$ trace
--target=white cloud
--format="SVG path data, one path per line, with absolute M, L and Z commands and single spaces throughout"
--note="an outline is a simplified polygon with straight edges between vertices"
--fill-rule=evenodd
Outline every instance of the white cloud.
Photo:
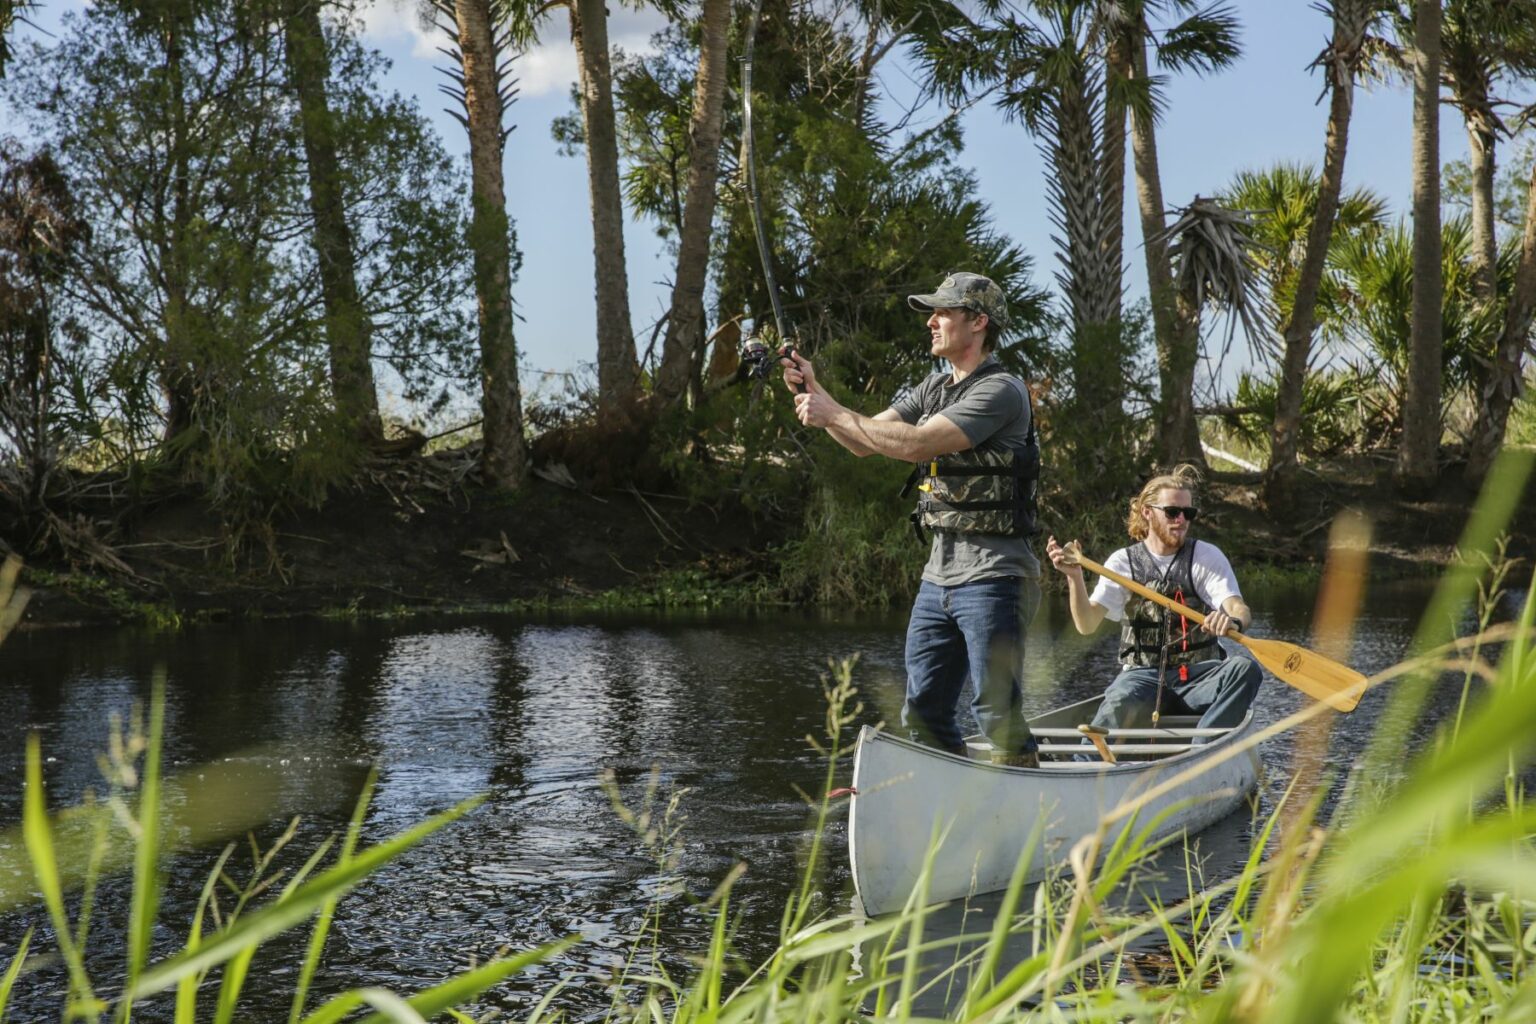
M 545 17 L 540 42 L 514 62 L 513 74 L 519 81 L 522 96 L 529 98 L 568 91 L 577 76 L 575 50 L 569 38 L 569 18 L 563 11 L 555 10 Z M 360 9 L 365 37 L 375 44 L 399 44 L 410 39 L 410 58 L 436 64 L 443 59 L 437 48 L 447 44 L 446 37 L 436 29 L 424 25 L 418 12 L 420 0 L 375 0 Z M 634 11 L 615 4 L 611 9 L 609 24 L 610 41 L 628 53 L 643 55 L 655 52 L 650 37 L 666 25 L 665 15 L 653 10 Z

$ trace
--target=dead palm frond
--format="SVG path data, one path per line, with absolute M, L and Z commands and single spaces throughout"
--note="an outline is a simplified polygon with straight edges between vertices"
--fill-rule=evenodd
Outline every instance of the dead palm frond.
M 1228 314 L 1228 331 L 1223 356 L 1230 347 L 1237 323 L 1241 323 L 1253 355 L 1265 359 L 1278 354 L 1278 339 L 1271 326 L 1275 322 L 1257 254 L 1269 248 L 1257 239 L 1253 212 L 1227 208 L 1215 200 L 1198 196 L 1187 207 L 1173 211 L 1175 220 L 1158 240 L 1166 245 L 1174 266 L 1175 283 L 1182 296 L 1199 310 L 1209 305 Z

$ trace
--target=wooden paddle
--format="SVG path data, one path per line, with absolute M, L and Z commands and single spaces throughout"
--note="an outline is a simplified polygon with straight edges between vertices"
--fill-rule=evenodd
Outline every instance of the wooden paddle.
M 1104 761 L 1112 765 L 1117 763 L 1115 756 L 1109 747 L 1105 738 L 1108 733 L 1107 729 L 1087 723 L 1078 724 L 1077 730 L 1090 740 L 1101 756 Z
M 1261 665 L 1282 681 L 1342 712 L 1353 711 L 1365 688 L 1363 674 L 1311 651 L 1283 641 L 1252 638 L 1230 628 L 1223 634 L 1247 648 Z M 1156 591 L 1108 569 L 1083 556 L 1076 541 L 1066 546 L 1070 560 L 1171 611 L 1203 624 L 1206 617 Z

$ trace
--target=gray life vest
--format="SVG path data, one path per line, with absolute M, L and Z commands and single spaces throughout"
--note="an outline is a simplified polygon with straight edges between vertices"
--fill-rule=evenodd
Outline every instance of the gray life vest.
M 1040 450 L 1028 386 L 1023 389 L 1031 413 L 1029 430 L 1023 444 L 1014 447 L 989 439 L 972 448 L 916 464 L 900 494 L 905 498 L 915 485 L 921 493 L 910 519 L 921 541 L 924 529 L 1028 537 L 1037 532 L 1036 488 L 1040 473 Z M 994 361 L 978 369 L 953 389 L 933 388 L 926 398 L 921 424 L 960 400 L 978 380 L 1006 371 Z
M 1185 666 L 1199 661 L 1223 659 L 1227 656 L 1216 637 L 1199 629 L 1197 623 L 1133 593 L 1128 595 L 1123 614 L 1119 658 L 1122 664 L 1130 667 L 1155 668 L 1165 664 L 1171 667 Z M 1198 595 L 1192 579 L 1192 567 L 1196 540 L 1188 539 L 1165 569 L 1160 569 L 1143 542 L 1128 547 L 1132 579 L 1204 615 L 1213 611 Z

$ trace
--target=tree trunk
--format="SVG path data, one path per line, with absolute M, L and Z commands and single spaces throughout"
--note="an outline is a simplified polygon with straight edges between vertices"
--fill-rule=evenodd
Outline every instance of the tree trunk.
M 1264 498 L 1273 507 L 1289 503 L 1298 466 L 1298 442 L 1304 381 L 1309 364 L 1312 337 L 1316 324 L 1316 306 L 1340 198 L 1353 102 L 1354 80 L 1366 31 L 1371 19 L 1365 10 L 1368 5 L 1350 0 L 1334 0 L 1334 32 L 1328 49 L 1319 61 L 1329 79 L 1330 107 L 1325 140 L 1325 154 L 1313 219 L 1308 228 L 1304 253 L 1298 266 L 1291 314 L 1283 326 L 1283 354 L 1271 440 L 1271 454 L 1264 481 Z
M 1438 109 L 1440 70 L 1441 0 L 1416 0 L 1415 23 L 1413 131 L 1413 283 L 1409 365 L 1403 414 L 1403 432 L 1394 473 L 1400 490 L 1420 495 L 1432 488 L 1438 475 L 1437 459 L 1441 429 L 1441 380 L 1443 363 L 1442 322 L 1443 275 L 1439 169 Z
M 193 428 L 196 416 L 197 387 L 194 373 L 195 359 L 189 331 L 189 281 L 186 234 L 192 217 L 188 129 L 185 95 L 183 32 L 180 9 L 167 9 L 162 35 L 171 103 L 171 210 L 162 243 L 161 265 L 164 269 L 166 297 L 164 312 L 165 347 L 160 362 L 162 391 L 166 402 L 166 423 L 163 440 L 168 443 Z
M 1536 307 L 1536 167 L 1532 168 L 1528 189 L 1520 254 L 1507 306 L 1503 329 L 1495 350 L 1493 362 L 1482 386 L 1477 418 L 1470 441 L 1466 477 L 1471 482 L 1481 482 L 1503 444 L 1511 407 L 1523 390 L 1524 357 Z
M 1165 202 L 1162 194 L 1154 118 L 1132 115 L 1130 131 L 1154 329 L 1160 387 L 1159 446 L 1163 464 L 1171 466 L 1182 462 L 1205 466 L 1194 409 L 1193 384 L 1199 353 L 1199 310 L 1176 290 L 1165 239 Z M 1128 52 L 1133 58 L 1126 77 L 1147 78 L 1146 45 L 1143 37 Z
M 337 411 L 349 426 L 365 441 L 383 437 L 371 358 L 371 323 L 357 289 L 352 233 L 347 222 L 333 116 L 328 101 L 329 60 L 320 19 L 319 0 L 288 0 L 283 25 L 287 64 L 300 107 L 300 119 L 310 186 L 310 207 L 314 222 L 314 239 L 326 320 L 326 336 L 329 348 L 332 391 Z
M 609 417 L 631 405 L 637 383 L 638 369 L 630 316 L 623 232 L 623 211 L 612 88 L 605 0 L 571 0 L 572 38 L 578 61 L 581 109 L 584 121 L 593 227 L 596 287 L 598 396 L 600 416 Z
M 498 50 L 492 16 L 493 0 L 456 0 L 454 11 L 462 68 L 472 176 L 473 208 L 469 237 L 473 254 L 480 338 L 483 427 L 482 475 L 490 486 L 518 488 L 526 478 L 529 462 L 522 432 L 522 412 L 511 293 L 511 255 L 502 170 L 505 135 L 503 131 L 504 106 L 497 67 Z
M 704 0 L 702 10 L 702 33 L 690 129 L 689 169 L 674 286 L 656 391 L 665 402 L 673 402 L 685 393 L 702 359 L 705 313 L 703 299 L 707 275 L 709 250 L 717 192 L 725 90 L 727 74 L 726 57 L 731 11 L 730 0 Z

